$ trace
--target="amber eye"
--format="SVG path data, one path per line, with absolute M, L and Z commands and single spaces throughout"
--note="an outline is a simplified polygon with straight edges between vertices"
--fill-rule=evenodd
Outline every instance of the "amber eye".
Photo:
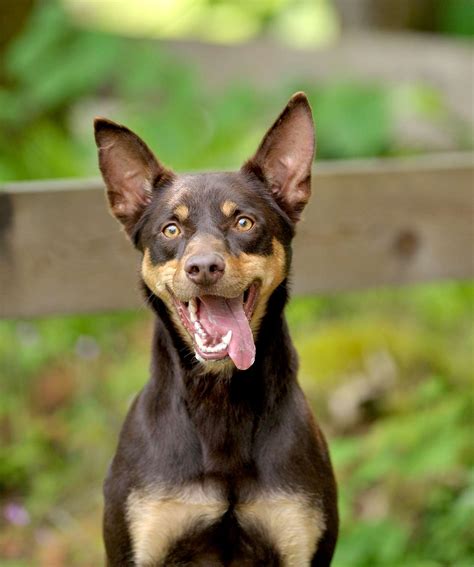
M 254 223 L 250 218 L 242 216 L 237 219 L 236 226 L 237 230 L 244 232 L 249 231 L 254 225 Z
M 173 239 L 180 235 L 181 231 L 177 225 L 173 223 L 171 223 L 167 225 L 162 229 L 162 233 L 168 238 Z

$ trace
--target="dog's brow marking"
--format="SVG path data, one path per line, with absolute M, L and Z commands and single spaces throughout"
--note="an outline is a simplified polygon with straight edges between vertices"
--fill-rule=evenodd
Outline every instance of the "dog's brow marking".
M 251 524 L 264 530 L 281 555 L 284 567 L 298 567 L 309 565 L 312 557 L 316 550 L 318 542 L 325 528 L 325 521 L 322 513 L 303 496 L 296 494 L 288 494 L 283 492 L 259 496 L 256 500 L 236 505 L 236 513 L 242 525 Z
M 222 211 L 225 216 L 230 217 L 235 211 L 237 207 L 237 205 L 234 201 L 227 200 L 222 203 L 221 208 Z
M 179 219 L 180 222 L 185 222 L 189 215 L 189 209 L 186 205 L 182 204 L 180 204 L 175 208 L 173 212 L 175 216 Z
M 225 513 L 228 505 L 215 488 L 196 484 L 182 487 L 173 487 L 157 486 L 144 490 L 135 490 L 131 492 L 127 500 L 127 518 L 131 535 L 135 562 L 137 566 L 160 565 L 165 559 L 171 545 L 189 529 L 198 522 L 205 526 L 211 524 Z

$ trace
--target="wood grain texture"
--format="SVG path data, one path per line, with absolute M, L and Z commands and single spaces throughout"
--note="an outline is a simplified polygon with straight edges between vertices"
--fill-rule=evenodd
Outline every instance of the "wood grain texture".
M 471 154 L 449 154 L 406 160 L 379 160 L 367 162 L 321 162 L 314 171 L 312 200 L 305 212 L 295 243 L 293 290 L 300 294 L 347 290 L 446 279 L 465 279 L 474 276 L 474 164 Z M 139 257 L 107 210 L 102 181 L 94 180 L 48 181 L 0 185 L 0 317 L 25 317 L 64 313 L 92 312 L 136 308 L 144 305 L 138 290 Z

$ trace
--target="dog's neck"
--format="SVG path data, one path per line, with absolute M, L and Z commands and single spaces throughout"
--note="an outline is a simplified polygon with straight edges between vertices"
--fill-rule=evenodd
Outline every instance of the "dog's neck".
M 202 365 L 195 360 L 174 328 L 164 304 L 158 299 L 149 300 L 157 316 L 153 343 L 150 387 L 154 396 L 160 397 L 163 402 L 179 406 L 193 425 L 200 439 L 203 451 L 203 458 L 213 470 L 225 470 L 244 467 L 251 461 L 252 442 L 255 432 L 264 420 L 272 421 L 280 407 L 284 403 L 296 380 L 297 357 L 291 341 L 283 310 L 287 300 L 286 286 L 282 285 L 270 297 L 265 315 L 262 320 L 256 342 L 256 358 L 254 364 L 246 371 L 231 370 L 217 371 L 211 367 L 209 371 L 203 370 Z

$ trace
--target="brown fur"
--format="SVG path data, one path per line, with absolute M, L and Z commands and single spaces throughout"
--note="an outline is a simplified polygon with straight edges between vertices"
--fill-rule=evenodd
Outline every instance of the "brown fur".
M 156 316 L 150 380 L 133 403 L 121 433 L 118 448 L 105 483 L 104 539 L 109 567 L 135 566 L 140 567 L 259 567 L 329 567 L 334 550 L 338 528 L 336 487 L 325 440 L 313 417 L 297 381 L 297 360 L 284 317 L 294 227 L 309 196 L 314 139 L 310 108 L 302 92 L 295 95 L 265 136 L 255 155 L 238 172 L 176 175 L 161 164 L 142 141 L 126 128 L 104 120 L 95 121 L 101 171 L 106 182 L 111 210 L 142 254 L 141 275 L 145 297 Z M 243 301 L 256 284 L 259 290 L 249 323 L 256 347 L 256 357 L 245 370 L 238 370 L 224 351 L 217 363 L 196 358 L 194 338 L 179 315 L 189 302 L 208 294 Z M 237 222 L 241 214 L 252 221 L 243 231 Z M 205 278 L 195 278 L 195 269 L 209 269 Z M 172 236 L 165 228 L 173 222 L 180 230 Z

